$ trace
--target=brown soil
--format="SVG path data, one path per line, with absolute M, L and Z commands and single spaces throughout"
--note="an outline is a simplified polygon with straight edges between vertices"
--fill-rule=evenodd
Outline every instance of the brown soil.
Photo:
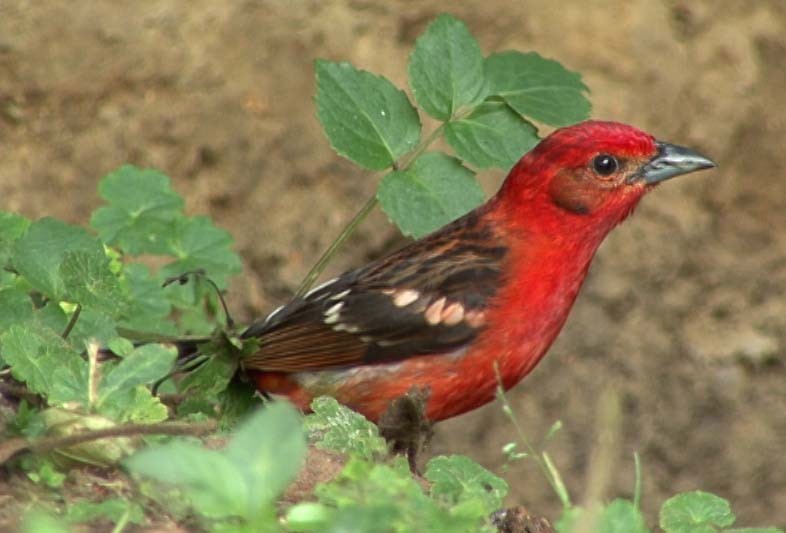
M 505 49 L 535 50 L 583 73 L 592 93 L 594 116 L 634 123 L 664 139 L 696 147 L 717 159 L 721 169 L 669 183 L 645 201 L 634 218 L 613 234 L 602 248 L 567 326 L 546 360 L 510 396 L 531 438 L 537 438 L 559 417 L 566 427 L 549 447 L 576 500 L 581 500 L 596 433 L 598 391 L 613 388 L 620 392 L 624 414 L 608 495 L 629 495 L 633 482 L 633 451 L 640 452 L 644 470 L 644 502 L 651 522 L 665 496 L 698 487 L 731 498 L 741 525 L 786 524 L 786 300 L 786 98 L 786 3 L 776 0 L 747 3 L 734 0 L 565 2 L 484 0 L 450 8 L 467 22 L 486 52 Z M 314 116 L 312 58 L 345 59 L 404 84 L 408 51 L 427 22 L 443 9 L 441 2 L 277 0 L 234 2 L 152 0 L 144 3 L 4 0 L 0 12 L 0 208 L 35 217 L 51 215 L 82 224 L 97 205 L 96 180 L 124 162 L 159 168 L 172 176 L 191 213 L 207 213 L 235 235 L 246 269 L 230 291 L 236 314 L 249 320 L 284 300 L 325 246 L 374 189 L 375 180 L 332 153 Z M 496 404 L 439 426 L 431 451 L 467 453 L 494 470 L 504 463 L 500 448 L 515 435 Z M 514 487 L 510 501 L 554 518 L 558 502 L 532 464 L 515 464 L 506 475 Z M 331 267 L 336 272 L 388 249 L 398 239 L 383 215 L 375 214 Z M 481 177 L 490 192 L 500 180 L 500 173 Z

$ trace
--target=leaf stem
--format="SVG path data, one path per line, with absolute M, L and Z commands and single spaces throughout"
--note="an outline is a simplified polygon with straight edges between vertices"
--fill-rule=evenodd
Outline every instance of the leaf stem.
M 302 297 L 308 291 L 338 250 L 376 206 L 378 201 L 375 195 L 368 199 L 366 203 L 341 232 L 322 255 L 314 266 L 310 270 L 298 288 L 295 294 L 295 298 Z
M 70 318 L 68 323 L 61 336 L 63 339 L 67 339 L 69 335 L 74 327 L 81 313 L 82 308 L 81 304 L 77 304 L 75 309 Z
M 296 291 L 294 297 L 299 298 L 305 295 L 332 259 L 338 250 L 377 205 L 378 201 L 374 194 L 350 221 L 308 272 Z M 393 163 L 391 168 L 395 171 L 405 171 L 437 138 L 442 132 L 447 123 L 443 123 L 412 151 L 402 164 Z
M 560 500 L 564 509 L 571 509 L 572 503 L 569 494 L 559 472 L 553 463 L 549 455 L 544 451 L 540 452 L 531 444 L 519 422 L 505 394 L 502 380 L 498 365 L 495 363 L 494 367 L 498 383 L 497 396 L 501 403 L 503 412 L 510 420 L 524 445 L 530 457 L 534 458 L 545 477 Z

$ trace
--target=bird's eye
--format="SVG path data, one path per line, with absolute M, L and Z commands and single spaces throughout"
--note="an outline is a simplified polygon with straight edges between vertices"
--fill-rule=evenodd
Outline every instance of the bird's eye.
M 608 176 L 615 172 L 619 168 L 619 164 L 616 158 L 607 154 L 600 154 L 593 159 L 592 164 L 594 171 L 601 176 Z

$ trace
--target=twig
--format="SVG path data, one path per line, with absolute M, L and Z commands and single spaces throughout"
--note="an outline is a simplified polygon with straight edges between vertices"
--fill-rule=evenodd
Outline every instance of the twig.
M 0 379 L 0 394 L 11 396 L 26 400 L 32 403 L 38 403 L 41 401 L 41 397 L 23 385 L 16 385 Z
M 173 422 L 154 424 L 129 424 L 78 433 L 66 436 L 46 437 L 31 442 L 21 438 L 13 438 L 0 443 L 0 466 L 19 453 L 27 451 L 35 453 L 43 453 L 101 439 L 145 435 L 177 435 L 200 436 L 210 433 L 217 428 L 217 421 L 211 420 L 199 423 L 191 423 Z

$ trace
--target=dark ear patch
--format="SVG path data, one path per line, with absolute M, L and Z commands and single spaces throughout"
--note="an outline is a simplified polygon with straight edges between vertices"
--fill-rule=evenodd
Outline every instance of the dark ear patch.
M 581 174 L 577 175 L 572 172 L 561 172 L 554 177 L 549 186 L 549 193 L 553 202 L 558 206 L 574 214 L 581 215 L 588 215 L 597 208 L 602 201 L 601 195 L 602 191 L 595 187 L 590 183 Z

